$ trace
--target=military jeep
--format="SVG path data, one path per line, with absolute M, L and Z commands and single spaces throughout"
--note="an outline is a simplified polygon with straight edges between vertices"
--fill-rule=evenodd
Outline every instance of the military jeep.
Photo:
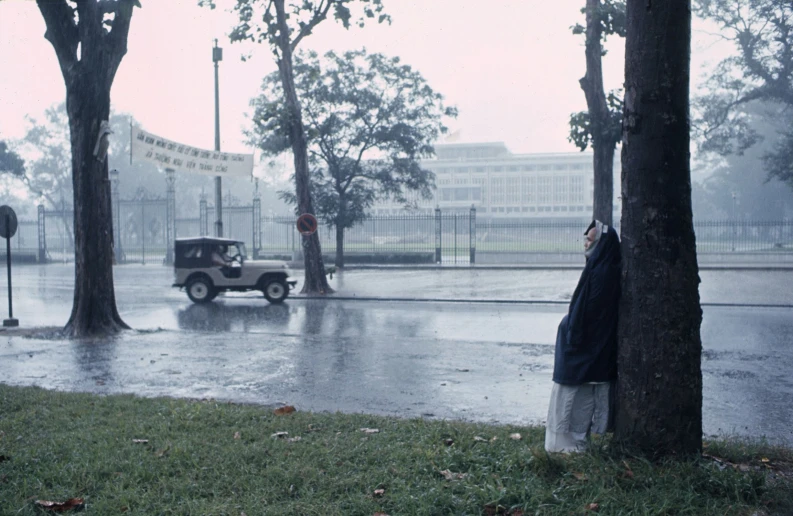
M 174 248 L 174 282 L 172 286 L 185 289 L 190 300 L 196 303 L 206 303 L 212 301 L 221 291 L 243 291 L 259 290 L 270 303 L 281 303 L 286 299 L 291 289 L 295 287 L 297 281 L 290 278 L 290 270 L 285 261 L 269 260 L 247 260 L 244 243 L 236 240 L 212 237 L 176 238 Z

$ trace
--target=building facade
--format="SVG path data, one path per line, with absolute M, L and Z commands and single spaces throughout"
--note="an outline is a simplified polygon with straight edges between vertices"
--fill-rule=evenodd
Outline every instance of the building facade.
M 586 219 L 591 217 L 593 202 L 593 157 L 591 152 L 527 154 L 512 154 L 503 142 L 494 143 L 442 144 L 435 145 L 436 157 L 422 162 L 423 166 L 435 173 L 436 190 L 432 199 L 421 199 L 416 195 L 409 199 L 417 208 L 410 210 L 396 203 L 381 203 L 374 207 L 372 215 L 394 215 L 409 212 L 429 213 L 437 207 L 446 212 L 465 211 L 475 207 L 478 217 L 505 218 Z M 614 210 L 617 217 L 621 209 L 619 193 L 620 189 L 620 161 L 616 152 L 614 166 Z

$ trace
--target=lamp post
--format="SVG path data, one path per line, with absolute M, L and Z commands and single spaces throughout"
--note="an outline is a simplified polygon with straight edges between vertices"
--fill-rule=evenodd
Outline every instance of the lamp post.
M 114 232 L 113 239 L 114 246 L 113 250 L 114 256 L 114 263 L 122 263 L 124 259 L 121 241 L 121 224 L 120 211 L 119 178 L 119 172 L 116 168 L 109 171 L 111 187 L 111 207 L 112 211 L 115 215 L 116 225 Z
M 734 191 L 732 194 L 733 206 L 732 214 L 733 224 L 733 240 L 732 249 L 733 253 L 736 249 L 737 237 L 737 195 Z
M 212 58 L 214 65 L 215 93 L 215 151 L 220 151 L 220 135 L 219 112 L 219 63 L 222 59 L 222 48 L 217 46 L 218 40 L 215 38 L 215 45 L 213 48 Z M 222 200 L 222 181 L 220 176 L 215 176 L 215 237 L 223 237 Z

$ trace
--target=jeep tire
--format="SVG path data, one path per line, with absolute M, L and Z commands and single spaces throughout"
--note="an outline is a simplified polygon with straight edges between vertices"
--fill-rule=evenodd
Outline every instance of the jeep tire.
M 281 278 L 276 278 L 266 281 L 263 290 L 264 297 L 271 303 L 276 304 L 282 303 L 287 298 L 289 291 L 289 287 L 285 280 Z
M 211 280 L 203 276 L 199 276 L 189 281 L 186 288 L 189 299 L 193 302 L 199 304 L 210 302 L 216 297 L 217 293 Z

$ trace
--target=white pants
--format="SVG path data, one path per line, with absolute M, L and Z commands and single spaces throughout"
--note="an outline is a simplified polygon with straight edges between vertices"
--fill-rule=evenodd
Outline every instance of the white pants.
M 554 382 L 552 389 L 546 426 L 545 450 L 549 452 L 562 452 L 566 453 L 585 450 L 587 439 L 591 433 L 602 434 L 606 432 L 609 419 L 609 393 L 611 385 L 609 382 L 597 383 L 591 383 L 575 386 L 562 385 Z

